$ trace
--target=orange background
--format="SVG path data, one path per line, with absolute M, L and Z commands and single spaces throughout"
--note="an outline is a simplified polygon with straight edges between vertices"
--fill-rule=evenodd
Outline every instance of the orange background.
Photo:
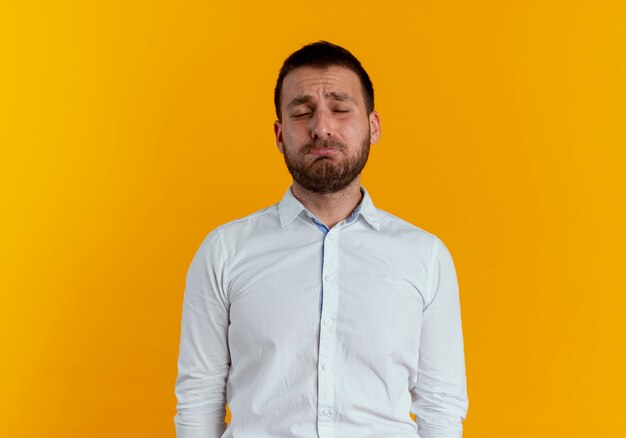
M 1 343 L 0 435 L 15 437 L 173 437 L 176 367 L 184 277 L 195 250 L 213 227 L 278 201 L 291 181 L 274 143 L 272 91 L 283 58 L 306 43 L 324 38 L 347 47 L 361 60 L 373 79 L 383 130 L 381 142 L 373 148 L 363 181 L 377 205 L 439 236 L 450 249 L 456 263 L 461 293 L 470 404 L 464 437 L 623 437 L 622 415 L 626 410 L 625 308 L 626 186 L 626 4 L 623 0 L 584 2 L 559 1 L 360 2 L 233 2 L 115 1 L 3 2 L 0 6 L 0 192 L 2 211 L 0 233 Z

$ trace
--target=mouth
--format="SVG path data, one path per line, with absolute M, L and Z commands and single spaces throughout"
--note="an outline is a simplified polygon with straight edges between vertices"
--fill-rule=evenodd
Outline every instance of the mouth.
M 317 156 L 325 156 L 334 155 L 338 153 L 338 149 L 334 148 L 327 148 L 324 147 L 320 148 L 314 149 L 309 152 L 309 154 Z

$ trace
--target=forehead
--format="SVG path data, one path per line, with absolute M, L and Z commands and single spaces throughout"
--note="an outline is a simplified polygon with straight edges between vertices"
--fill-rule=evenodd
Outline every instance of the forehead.
M 341 66 L 333 66 L 323 69 L 311 67 L 299 67 L 290 72 L 284 79 L 282 87 L 282 106 L 288 104 L 292 99 L 307 95 L 316 98 L 321 98 L 333 92 L 346 94 L 355 99 L 361 104 L 364 104 L 360 80 L 356 73 L 349 69 Z

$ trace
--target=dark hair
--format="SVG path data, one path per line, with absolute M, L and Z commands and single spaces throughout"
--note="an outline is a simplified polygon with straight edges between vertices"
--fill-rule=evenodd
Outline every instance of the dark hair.
M 344 48 L 326 41 L 319 41 L 304 46 L 300 49 L 290 55 L 284 62 L 279 73 L 274 93 L 274 101 L 277 118 L 281 121 L 281 93 L 283 81 L 287 74 L 299 67 L 312 67 L 320 69 L 326 69 L 332 66 L 339 66 L 344 67 L 356 73 L 360 80 L 366 108 L 368 113 L 372 112 L 374 108 L 374 92 L 372 83 L 367 73 L 357 58 Z

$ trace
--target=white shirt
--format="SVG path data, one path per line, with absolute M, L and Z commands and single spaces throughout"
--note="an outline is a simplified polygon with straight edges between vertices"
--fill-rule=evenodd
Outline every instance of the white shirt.
M 448 249 L 437 237 L 375 207 L 364 187 L 362 201 L 350 216 L 328 230 L 288 190 L 280 203 L 216 228 L 203 240 L 188 269 L 184 297 L 176 393 L 178 400 L 175 422 L 178 438 L 269 438 L 286 437 L 309 438 L 386 438 L 417 437 L 460 438 L 468 406 L 460 309 L 456 272 Z M 229 405 L 232 420 L 226 429 L 225 402 Z M 416 414 L 417 424 L 409 417 L 409 412 Z

